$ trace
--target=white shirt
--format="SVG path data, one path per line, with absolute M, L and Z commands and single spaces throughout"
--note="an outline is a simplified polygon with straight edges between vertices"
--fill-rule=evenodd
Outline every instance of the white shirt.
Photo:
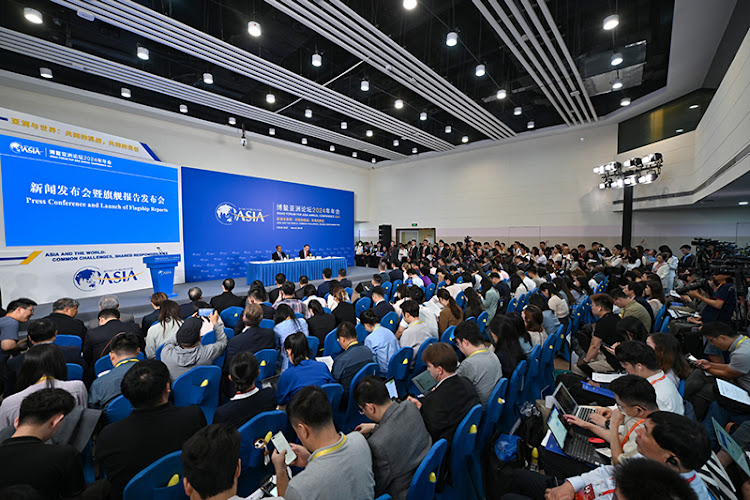
M 535 282 L 530 278 L 528 276 L 524 276 L 523 278 L 523 282 L 528 291 L 532 291 L 537 288 L 537 286 Z
M 684 406 L 683 399 L 675 385 L 664 372 L 660 371 L 648 378 L 647 379 L 655 389 L 657 400 L 657 404 L 660 410 L 672 412 L 680 415 L 684 415 Z

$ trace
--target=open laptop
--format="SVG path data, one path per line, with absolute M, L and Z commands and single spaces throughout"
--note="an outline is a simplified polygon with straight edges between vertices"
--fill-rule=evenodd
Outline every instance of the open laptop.
M 267 388 L 271 388 L 275 394 L 277 391 L 277 386 L 280 375 L 276 375 L 271 377 L 267 378 L 262 381 L 262 386 L 264 389 Z
M 608 459 L 598 453 L 594 445 L 589 442 L 586 436 L 569 431 L 558 409 L 554 406 L 547 423 L 552 435 L 560 448 L 565 455 L 575 459 L 589 464 L 602 465 L 609 463 Z
M 423 394 L 425 394 L 431 390 L 436 384 L 436 382 L 428 370 L 426 370 L 421 373 L 413 378 L 412 377 L 412 382 L 419 391 Z
M 385 381 L 385 385 L 391 399 L 394 400 L 398 400 L 399 396 L 395 380 L 395 378 L 391 377 Z
M 725 429 L 720 426 L 714 418 L 712 418 L 714 429 L 719 443 L 721 447 L 743 471 L 746 474 L 750 477 L 750 467 L 748 464 L 748 459 L 746 454 L 740 445 L 729 435 Z
M 555 405 L 562 413 L 576 416 L 582 420 L 587 421 L 590 414 L 594 412 L 596 408 L 589 406 L 580 406 L 571 395 L 565 386 L 561 383 L 559 383 L 552 396 L 555 402 Z

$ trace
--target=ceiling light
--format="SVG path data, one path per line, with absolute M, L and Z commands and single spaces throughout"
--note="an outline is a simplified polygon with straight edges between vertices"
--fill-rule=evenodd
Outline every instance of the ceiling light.
M 458 41 L 458 34 L 455 32 L 449 32 L 446 37 L 446 45 L 450 47 L 457 45 Z
M 617 90 L 622 88 L 623 87 L 623 83 L 621 79 L 617 78 L 612 83 L 612 87 L 611 85 L 612 90 Z
M 329 151 L 334 152 L 335 152 L 335 147 L 334 145 L 330 145 L 329 150 Z
M 620 106 L 629 106 L 631 103 L 631 99 L 626 97 L 626 98 L 621 99 L 620 104 Z
M 738 205 L 743 206 L 749 205 L 747 204 L 750 202 L 746 201 L 742 201 L 738 203 Z
M 366 132 L 366 136 L 368 137 L 372 137 L 374 134 L 373 130 L 367 130 Z
M 374 158 L 372 158 L 371 161 L 371 163 L 375 164 L 376 163 L 376 159 Z
M 468 143 L 469 141 L 469 140 L 468 136 L 463 136 L 461 140 L 463 144 L 464 143 Z
M 507 92 L 505 89 L 501 89 L 497 91 L 497 95 L 496 96 L 498 100 L 505 99 L 507 96 Z
M 40 11 L 29 7 L 24 7 L 24 16 L 26 20 L 34 24 L 43 24 L 43 17 Z
M 400 144 L 398 139 L 394 139 L 393 142 L 393 146 L 396 147 L 400 145 L 398 144 Z
M 396 109 L 402 109 L 404 105 L 404 104 L 403 100 L 399 99 L 397 99 L 394 105 Z
M 271 104 L 275 103 L 275 95 L 271 93 L 269 93 L 266 95 L 266 99 L 267 103 Z
M 348 126 L 347 123 L 348 122 L 342 121 L 340 125 L 340 126 L 342 130 L 346 130 Z
M 205 84 L 209 84 L 209 85 L 214 83 L 213 77 L 211 73 L 204 73 L 203 76 L 203 80 Z
M 418 153 L 418 149 L 415 147 L 413 148 L 412 149 L 412 154 L 416 154 Z
M 475 70 L 475 74 L 477 77 L 481 77 L 485 75 L 486 73 L 486 67 L 484 64 L 480 64 L 476 66 Z
M 76 13 L 77 13 L 78 17 L 79 17 L 85 20 L 92 22 L 95 20 L 95 15 L 91 12 L 87 10 L 83 9 L 78 9 Z
M 698 104 L 694 104 L 690 106 L 689 109 L 695 109 L 699 108 L 699 105 Z
M 612 66 L 616 66 L 620 65 L 623 61 L 623 58 L 622 53 L 618 52 L 614 54 L 613 54 L 610 60 L 610 65 Z
M 310 108 L 306 108 L 304 114 L 306 118 L 312 118 L 312 116 L 313 114 L 311 109 Z
M 682 133 L 685 131 L 681 128 L 677 129 L 676 128 L 676 133 Z
M 603 29 L 606 30 L 611 30 L 618 26 L 619 24 L 619 17 L 616 13 L 612 15 L 608 16 L 604 19 L 603 24 Z
M 308 139 L 306 138 L 302 138 L 301 140 L 301 144 L 306 145 L 307 145 L 308 141 Z
M 409 10 L 413 10 L 417 5 L 417 0 L 403 0 L 403 5 L 404 9 Z
M 452 127 L 450 125 L 446 125 L 445 128 L 445 133 L 449 134 L 450 133 L 452 132 Z
M 236 118 L 234 117 L 229 117 L 228 119 L 228 123 L 231 125 L 236 125 Z
M 363 79 L 361 82 L 360 87 L 361 91 L 367 92 L 368 90 L 369 92 L 369 82 L 367 79 Z
M 52 70 L 48 68 L 42 67 L 40 69 L 40 73 L 41 77 L 49 79 L 53 78 Z
M 535 128 L 535 124 L 533 120 L 532 120 L 527 123 L 527 129 L 531 129 Z
M 357 152 L 352 152 L 352 156 L 353 158 L 357 158 L 358 154 Z
M 522 113 L 522 108 L 520 107 L 515 107 L 514 110 L 514 115 L 516 116 L 520 116 Z
M 276 130 L 275 132 L 275 128 L 269 128 L 269 135 L 274 136 L 275 136 Z
M 320 54 L 316 53 L 312 55 L 312 65 L 315 67 L 320 67 L 322 64 L 322 57 Z
M 179 111 L 182 113 L 186 113 L 188 112 L 188 108 L 187 105 L 183 104 L 182 103 L 179 107 Z
M 426 121 L 428 117 L 427 113 L 425 112 L 421 112 L 419 117 L 420 121 Z
M 148 60 L 149 58 L 149 51 L 147 48 L 138 46 L 137 51 L 137 57 L 142 60 Z
M 262 32 L 260 23 L 253 21 L 252 21 L 248 23 L 248 32 L 251 36 L 256 37 L 260 37 Z
M 124 87 L 122 88 L 121 89 L 121 96 L 125 98 L 129 98 L 131 97 L 131 93 L 130 89 Z

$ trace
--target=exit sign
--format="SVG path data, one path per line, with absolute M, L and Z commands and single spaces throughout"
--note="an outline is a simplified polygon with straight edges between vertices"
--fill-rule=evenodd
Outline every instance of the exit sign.
M 412 223 L 411 226 L 413 227 L 417 227 L 418 224 L 416 223 Z

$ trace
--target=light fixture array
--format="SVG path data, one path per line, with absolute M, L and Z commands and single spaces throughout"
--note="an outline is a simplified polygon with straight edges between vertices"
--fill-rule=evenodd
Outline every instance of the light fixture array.
M 622 163 L 616 161 L 594 167 L 593 172 L 601 176 L 602 181 L 599 185 L 599 189 L 616 188 L 622 188 L 639 184 L 648 184 L 654 182 L 660 174 L 663 163 L 663 157 L 661 153 L 654 153 L 638 158 L 633 158 Z

